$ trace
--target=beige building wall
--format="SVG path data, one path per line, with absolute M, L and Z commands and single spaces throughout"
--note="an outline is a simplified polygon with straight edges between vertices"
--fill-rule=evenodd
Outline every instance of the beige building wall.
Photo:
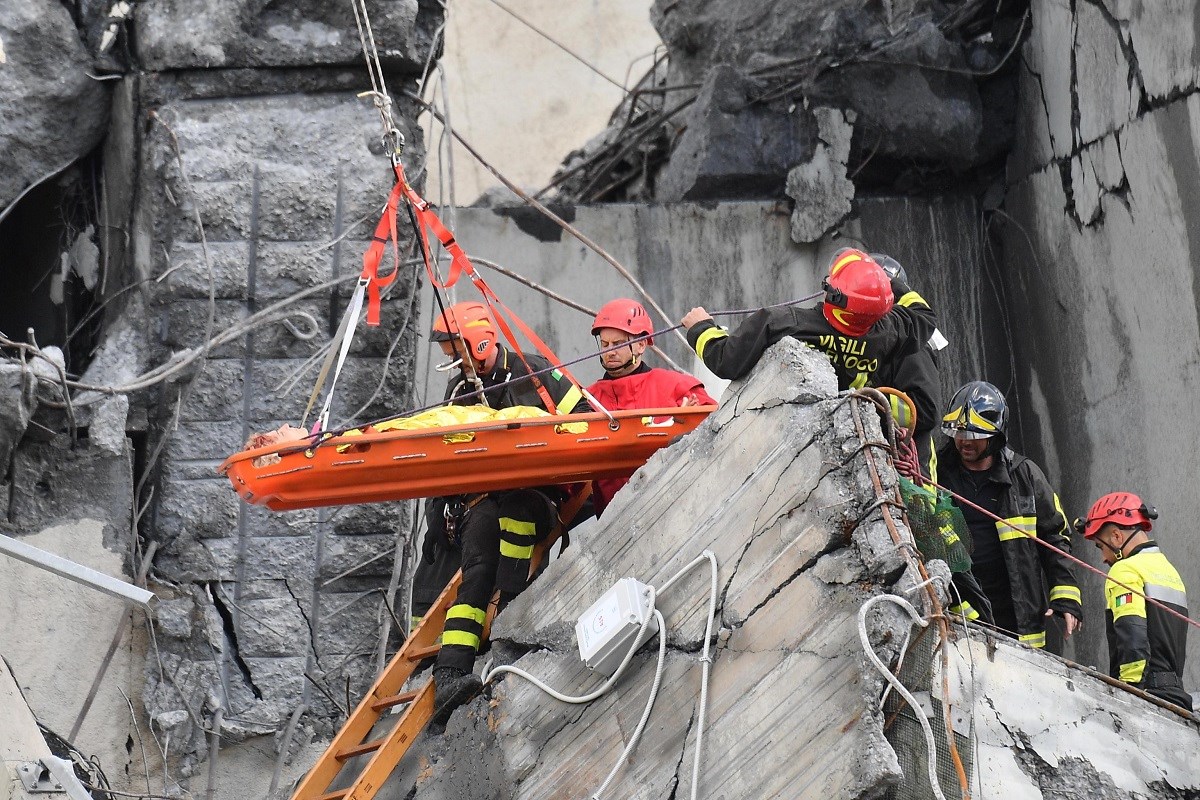
M 649 20 L 649 0 L 449 0 L 445 55 L 442 60 L 451 125 L 505 176 L 524 188 L 541 189 L 565 156 L 602 130 L 624 91 L 508 13 L 508 9 L 568 48 L 617 84 L 630 86 L 652 65 L 653 54 L 660 41 Z M 459 145 L 453 146 L 454 203 L 468 206 L 485 189 L 500 184 Z M 427 115 L 421 121 L 430 139 L 428 195 L 432 202 L 450 202 L 449 186 L 442 192 L 443 177 L 451 167 L 444 150 L 438 151 L 443 127 Z M 443 103 L 436 73 L 425 95 Z

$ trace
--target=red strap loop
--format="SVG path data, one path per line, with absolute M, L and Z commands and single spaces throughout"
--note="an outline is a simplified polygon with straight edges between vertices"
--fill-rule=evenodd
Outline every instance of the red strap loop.
M 402 173 L 397 169 L 398 181 L 391 191 L 383 213 L 376 227 L 372 242 L 364 254 L 361 278 L 367 281 L 368 304 L 366 321 L 369 326 L 379 326 L 380 319 L 381 292 L 394 282 L 400 271 L 400 263 L 396 217 L 402 186 L 404 182 Z M 387 275 L 380 278 L 378 271 L 385 247 L 390 241 L 393 253 L 393 270 Z
M 480 292 L 502 334 L 530 372 L 535 372 L 529 365 L 506 318 L 505 314 L 529 341 L 576 386 L 581 386 L 571 373 L 561 366 L 558 357 L 513 311 L 504 304 L 474 268 L 465 252 L 426 201 L 407 182 L 402 165 L 397 164 L 395 170 L 397 181 L 391 192 L 383 214 L 376 228 L 372 243 L 364 255 L 363 279 L 368 280 L 368 302 L 367 325 L 379 325 L 380 293 L 396 279 L 400 266 L 396 218 L 400 195 L 404 197 L 417 220 L 418 233 L 428 280 L 435 289 L 452 288 L 465 273 Z M 428 237 L 431 230 L 451 258 L 450 271 L 445 282 L 439 281 Z M 385 245 L 391 241 L 396 267 L 385 277 L 377 276 Z M 533 375 L 533 382 L 548 411 L 556 413 L 556 405 L 540 379 Z

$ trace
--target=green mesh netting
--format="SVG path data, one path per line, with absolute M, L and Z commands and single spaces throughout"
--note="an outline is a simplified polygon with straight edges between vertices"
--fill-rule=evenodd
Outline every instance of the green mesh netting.
M 926 560 L 939 559 L 945 561 L 954 573 L 966 571 L 971 567 L 970 547 L 972 540 L 967 524 L 961 512 L 947 493 L 931 488 L 921 488 L 905 478 L 899 477 L 901 496 L 906 506 L 909 523 L 919 551 Z
M 949 743 L 938 693 L 932 691 L 934 661 L 938 658 L 938 636 L 930 628 L 914 631 L 912 643 L 897 676 L 905 687 L 920 696 L 930 699 L 932 715 L 927 719 L 934 733 L 936 749 L 936 772 L 940 787 L 947 800 L 960 800 L 966 795 L 960 786 Z M 926 712 L 911 709 L 896 691 L 891 691 L 884 707 L 885 735 L 895 752 L 904 777 L 884 795 L 885 800 L 928 800 L 933 796 L 928 777 L 928 757 L 926 740 L 917 716 Z M 960 723 L 955 724 L 954 745 L 970 782 L 975 771 L 975 732 L 970 723 Z

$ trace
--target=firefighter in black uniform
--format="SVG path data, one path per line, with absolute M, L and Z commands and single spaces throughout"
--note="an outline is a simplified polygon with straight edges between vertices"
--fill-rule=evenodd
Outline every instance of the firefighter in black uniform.
M 1135 495 L 1123 491 L 1103 496 L 1093 504 L 1085 521 L 1076 520 L 1076 528 L 1099 548 L 1110 569 L 1105 585 L 1107 628 L 1111 675 L 1162 699 L 1192 711 L 1192 700 L 1182 683 L 1186 651 L 1187 622 L 1146 601 L 1147 596 L 1186 617 L 1188 613 L 1186 590 L 1176 569 L 1148 535 L 1157 512 Z
M 833 366 L 841 389 L 890 386 L 906 393 L 917 405 L 916 441 L 923 471 L 929 472 L 932 455 L 932 432 L 940 405 L 939 380 L 936 363 L 924 350 L 936 330 L 936 316 L 924 299 L 898 276 L 891 279 L 871 257 L 859 250 L 845 247 L 834 255 L 825 283 L 825 301 L 812 308 L 787 307 L 758 310 L 731 333 L 717 325 L 703 308 L 693 308 L 681 321 L 687 329 L 687 340 L 707 367 L 720 378 L 737 379 L 747 374 L 769 346 L 789 336 L 825 352 Z
M 1006 447 L 1008 408 L 1002 393 L 991 383 L 976 381 L 964 385 L 955 394 L 943 419 L 942 431 L 952 440 L 937 456 L 941 484 L 1004 521 L 1000 522 L 964 503 L 958 503 L 972 534 L 972 571 L 990 602 L 995 625 L 1024 643 L 1040 649 L 1046 644 L 1045 618 L 1057 613 L 1063 620 L 1065 636 L 1071 636 L 1082 620 L 1081 594 L 1067 558 L 1031 540 L 1035 537 L 1069 553 L 1071 548 L 1068 524 L 1059 500 L 1041 470 L 1035 463 Z
M 421 558 L 413 582 L 414 628 L 460 565 L 464 576 L 456 598 L 447 613 L 441 647 L 434 667 L 435 695 L 434 724 L 444 724 L 452 711 L 479 691 L 482 682 L 471 671 L 480 646 L 488 604 L 496 587 L 500 589 L 502 606 L 525 588 L 534 544 L 552 530 L 564 494 L 555 486 L 429 499 L 426 506 L 427 529 Z M 548 407 L 542 393 L 548 394 L 560 413 L 585 409 L 580 393 L 558 370 L 518 381 L 551 366 L 540 355 L 526 354 L 522 359 L 497 342 L 496 327 L 483 303 L 465 302 L 447 308 L 434 322 L 432 338 L 453 361 L 446 367 L 460 372 L 448 382 L 445 401 L 466 405 L 485 404 L 495 409 L 517 406 Z M 483 395 L 457 399 L 462 395 L 483 390 Z M 499 387 L 512 379 L 520 382 Z

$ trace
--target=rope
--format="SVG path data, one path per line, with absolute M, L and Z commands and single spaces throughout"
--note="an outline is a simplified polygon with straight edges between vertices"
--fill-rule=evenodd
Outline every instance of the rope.
M 350 0 L 353 10 L 365 61 L 372 88 L 369 93 L 379 113 L 384 130 L 384 144 L 390 148 L 393 164 L 398 163 L 405 139 L 395 124 L 391 109 L 392 101 L 387 91 L 386 81 L 376 45 L 373 30 L 365 0 Z
M 963 800 L 970 800 L 969 783 L 954 738 L 954 728 L 949 712 L 949 703 L 942 702 L 943 723 L 947 733 L 947 743 L 956 771 Z M 939 597 L 931 585 L 926 585 L 926 591 L 933 617 L 937 619 L 940 640 L 943 644 L 949 639 L 949 628 Z M 864 457 L 877 497 L 886 496 L 875 460 L 869 448 L 864 448 Z M 881 504 L 880 508 L 883 519 L 893 541 L 898 546 L 905 540 L 900 534 L 887 504 Z M 868 443 L 865 428 L 860 415 L 858 402 L 851 402 L 850 407 L 857 435 L 864 444 Z M 926 581 L 930 578 L 922 559 L 910 556 L 907 563 Z M 942 647 L 943 672 L 943 697 L 949 697 L 948 680 L 948 652 L 946 647 Z M 855 400 L 876 403 L 883 401 L 885 409 L 888 405 L 880 392 L 874 391 L 880 398 L 875 398 L 868 392 L 848 395 Z M 899 499 L 899 490 L 895 489 L 892 495 Z

